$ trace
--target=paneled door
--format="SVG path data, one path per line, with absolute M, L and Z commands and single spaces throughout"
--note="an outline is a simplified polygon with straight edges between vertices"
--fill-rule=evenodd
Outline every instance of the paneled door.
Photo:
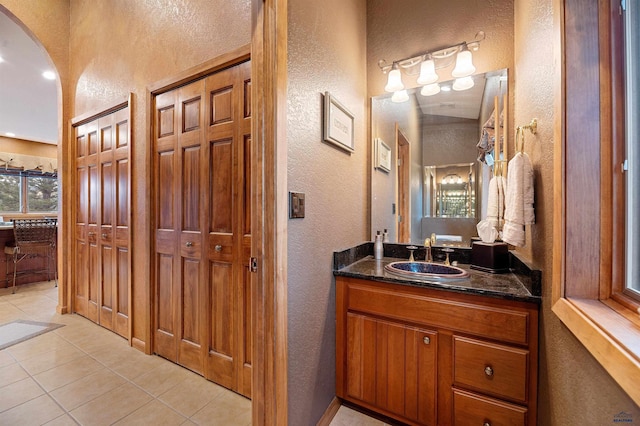
M 247 396 L 251 394 L 251 310 L 249 294 L 250 210 L 250 63 L 246 62 L 156 96 L 154 117 L 155 247 L 154 349 L 156 353 L 203 375 L 207 378 Z
M 130 137 L 130 111 L 127 103 L 74 126 L 76 146 L 76 201 L 75 218 L 74 311 L 125 337 L 129 337 L 129 317 L 130 237 L 129 233 L 130 211 L 130 166 L 129 159 Z

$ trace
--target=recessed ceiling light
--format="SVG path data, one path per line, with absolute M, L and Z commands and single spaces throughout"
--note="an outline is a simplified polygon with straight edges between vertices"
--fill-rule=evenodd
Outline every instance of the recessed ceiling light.
M 14 133 L 10 132 L 6 132 L 5 135 L 8 137 L 15 137 L 16 135 Z
M 54 72 L 52 71 L 44 71 L 42 74 L 42 76 L 46 79 L 51 80 L 55 80 L 56 78 L 56 76 Z

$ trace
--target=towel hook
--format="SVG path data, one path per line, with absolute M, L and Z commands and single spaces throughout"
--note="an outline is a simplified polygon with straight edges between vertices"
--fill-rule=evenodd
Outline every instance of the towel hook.
M 529 124 L 517 127 L 516 130 L 515 145 L 516 143 L 516 151 L 519 151 L 521 153 L 524 153 L 525 138 L 525 130 L 530 130 L 533 135 L 537 135 L 537 118 L 533 118 Z M 520 149 L 518 150 L 517 143 L 518 145 L 518 136 L 520 136 Z

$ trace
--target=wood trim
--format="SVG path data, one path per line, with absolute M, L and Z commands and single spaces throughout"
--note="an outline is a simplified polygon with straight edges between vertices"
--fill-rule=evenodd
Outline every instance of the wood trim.
M 615 340 L 602 330 L 596 321 L 601 321 L 602 313 L 598 313 L 599 310 L 590 304 L 578 299 L 561 299 L 553 305 L 552 310 L 631 398 L 635 403 L 640 404 L 640 387 L 636 384 L 640 383 L 640 367 L 639 354 L 631 355 Z M 622 324 L 619 330 L 629 344 L 640 341 L 640 329 L 635 325 L 635 332 L 629 332 L 634 329 L 633 325 L 628 328 L 630 322 L 625 322 L 624 318 L 616 318 Z M 611 311 L 611 315 L 619 315 Z
M 128 105 L 131 105 L 131 99 L 132 94 L 125 97 L 107 104 L 105 107 L 98 110 L 94 110 L 80 115 L 71 119 L 71 128 L 76 127 L 88 122 L 92 121 L 96 119 L 110 114 L 116 111 L 124 108 Z
M 134 113 L 133 109 L 134 99 L 134 94 L 131 92 L 128 97 L 127 103 L 129 108 L 128 125 L 128 174 L 129 178 L 127 184 L 127 191 L 128 195 L 127 199 L 128 223 L 127 245 L 128 249 L 127 257 L 128 265 L 127 289 L 128 293 L 127 298 L 129 302 L 128 304 L 127 339 L 130 346 L 133 346 L 133 291 L 132 287 L 133 277 L 133 255 L 134 249 L 133 238 L 135 227 L 133 221 L 134 217 L 133 212 L 133 173 L 135 161 L 135 145 L 133 142 Z
M 283 425 L 287 424 L 287 257 L 287 167 L 286 124 L 287 97 L 286 93 L 287 49 L 287 0 L 252 0 L 252 178 L 252 254 L 257 260 L 258 272 L 253 276 L 254 352 L 252 375 L 253 382 L 252 425 Z
M 331 422 L 336 415 L 339 409 L 342 404 L 340 400 L 336 397 L 334 397 L 327 408 L 322 416 L 316 424 L 316 426 L 330 426 Z
M 222 54 L 210 60 L 187 69 L 178 74 L 159 81 L 147 86 L 147 90 L 152 94 L 156 95 L 165 92 L 169 91 L 175 88 L 221 70 L 249 60 L 251 55 L 251 44 L 247 44 L 236 49 Z

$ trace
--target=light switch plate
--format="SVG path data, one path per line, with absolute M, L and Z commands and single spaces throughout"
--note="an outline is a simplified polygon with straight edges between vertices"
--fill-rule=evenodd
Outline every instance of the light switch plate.
M 289 192 L 289 218 L 305 218 L 305 194 L 297 192 Z

